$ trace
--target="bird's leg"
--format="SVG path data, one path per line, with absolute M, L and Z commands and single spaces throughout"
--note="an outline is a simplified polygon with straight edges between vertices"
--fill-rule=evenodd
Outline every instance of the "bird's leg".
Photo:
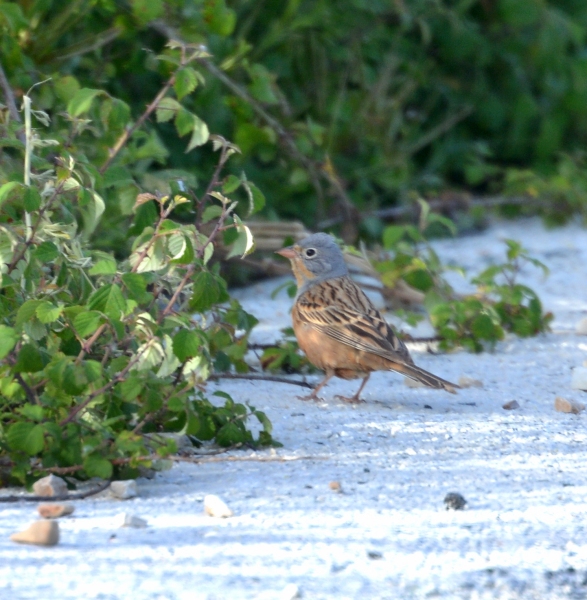
M 302 400 L 321 400 L 317 395 L 321 388 L 325 386 L 330 379 L 334 376 L 334 372 L 326 372 L 325 378 L 317 385 L 309 395 L 305 396 L 299 396 L 298 398 Z
M 362 391 L 370 377 L 370 372 L 364 378 L 356 394 L 351 397 L 347 397 L 338 395 L 336 397 L 348 402 L 352 403 L 356 403 L 365 402 L 359 397 Z

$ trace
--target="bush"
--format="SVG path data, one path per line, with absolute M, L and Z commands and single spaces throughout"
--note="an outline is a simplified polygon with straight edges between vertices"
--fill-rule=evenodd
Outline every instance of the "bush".
M 174 64 L 174 71 L 147 109 L 132 123 L 128 105 L 99 89 L 73 88 L 65 111 L 51 124 L 48 113 L 32 108 L 30 95 L 24 95 L 25 138 L 20 142 L 18 123 L 5 119 L 0 144 L 11 149 L 10 180 L 0 181 L 0 460 L 13 480 L 26 483 L 48 471 L 106 478 L 137 474 L 137 467 L 157 465 L 157 459 L 177 450 L 174 440 L 158 434 L 171 431 L 189 435 L 195 442 L 212 439 L 222 446 L 272 444 L 270 421 L 253 407 L 236 403 L 224 392 L 215 393 L 223 402 L 214 404 L 206 397 L 205 382 L 214 370 L 246 370 L 247 335 L 257 321 L 230 298 L 214 257 L 216 247 L 223 247 L 225 255 L 246 255 L 254 248 L 251 233 L 236 212 L 239 203 L 228 198 L 241 188 L 249 199 L 241 214 L 248 215 L 263 207 L 263 195 L 245 177 L 221 176 L 226 163 L 239 149 L 219 136 L 209 136 L 218 162 L 201 194 L 180 178 L 170 181 L 168 193 L 140 192 L 133 174 L 157 145 L 156 136 L 140 128 L 152 112 L 161 123 L 173 120 L 180 135 L 190 134 L 188 150 L 208 140 L 207 126 L 179 102 L 196 87 L 198 76 L 192 65 L 201 57 L 201 50 L 173 44 L 163 58 Z M 107 209 L 103 195 L 116 196 L 133 216 L 132 226 L 123 234 L 130 242 L 128 257 L 120 258 L 88 242 Z M 43 138 L 32 126 L 33 119 L 50 128 L 53 139 Z M 257 438 L 245 426 L 250 415 L 261 423 Z
M 326 216 L 345 221 L 344 238 L 353 239 L 361 212 L 410 201 L 412 190 L 431 195 L 445 188 L 467 186 L 483 192 L 503 192 L 509 169 L 529 169 L 540 177 L 551 177 L 560 152 L 571 154 L 585 147 L 587 132 L 584 42 L 587 30 L 587 14 L 584 3 L 571 0 L 508 0 L 435 3 L 429 0 L 393 3 L 358 0 L 309 1 L 261 4 L 242 0 L 212 0 L 153 2 L 131 0 L 123 5 L 108 0 L 30 3 L 0 1 L 0 55 L 13 89 L 24 90 L 50 75 L 54 83 L 41 89 L 38 107 L 51 111 L 76 88 L 100 89 L 124 102 L 137 115 L 157 94 L 160 79 L 173 71 L 173 63 L 154 60 L 169 37 L 206 46 L 213 58 L 202 61 L 197 81 L 184 80 L 190 86 L 207 79 L 206 89 L 182 102 L 184 108 L 241 148 L 242 153 L 233 164 L 234 174 L 243 169 L 268 193 L 267 217 L 298 218 L 309 224 L 328 222 Z M 126 149 L 136 155 L 133 176 L 142 186 L 142 179 L 166 181 L 165 169 L 189 170 L 192 178 L 205 180 L 214 163 L 206 151 L 185 154 L 169 121 L 148 127 Z M 122 204 L 114 193 L 104 197 L 109 209 L 100 234 L 101 247 L 118 251 L 123 240 L 118 231 L 132 205 L 130 190 Z M 384 226 L 375 216 L 362 222 L 363 233 L 378 238 Z M 116 104 L 106 118 L 117 119 L 124 106 Z M 185 119 L 174 126 L 189 129 Z

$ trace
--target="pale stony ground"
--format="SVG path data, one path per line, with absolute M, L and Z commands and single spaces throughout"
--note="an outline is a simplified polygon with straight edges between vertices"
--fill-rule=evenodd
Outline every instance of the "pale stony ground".
M 481 380 L 485 387 L 464 389 L 454 396 L 443 392 L 408 388 L 396 374 L 375 373 L 365 391 L 366 404 L 348 405 L 333 396 L 354 391 L 357 382 L 335 381 L 325 389 L 324 402 L 310 404 L 296 398 L 302 388 L 280 384 L 232 381 L 210 386 L 265 411 L 273 422 L 275 437 L 283 443 L 276 456 L 300 460 L 214 462 L 197 465 L 182 464 L 153 478 L 138 480 L 139 497 L 125 502 L 103 497 L 76 502 L 75 515 L 61 520 L 61 544 L 47 549 L 16 545 L 7 538 L 35 518 L 35 505 L 23 504 L 0 505 L 0 598 L 261 599 L 352 599 L 587 599 L 587 416 L 556 413 L 553 407 L 556 395 L 583 402 L 587 396 L 570 388 L 572 369 L 587 360 L 587 337 L 575 335 L 575 324 L 587 315 L 587 231 L 576 225 L 546 232 L 537 220 L 497 224 L 482 234 L 435 244 L 440 256 L 475 272 L 504 256 L 503 236 L 518 239 L 552 270 L 547 281 L 534 268 L 525 271 L 523 281 L 534 287 L 556 317 L 551 334 L 527 340 L 510 338 L 499 344 L 493 353 L 434 355 L 422 351 L 413 353 L 417 363 L 454 382 L 462 375 Z M 268 295 L 280 282 L 271 280 L 238 294 L 248 310 L 263 318 L 255 339 L 272 341 L 289 321 L 290 300 L 283 293 L 274 301 Z M 202 509 L 205 494 L 221 495 L 236 515 L 223 521 L 206 516 Z M 446 493 L 458 491 L 469 501 L 465 511 L 446 511 L 443 502 Z M 147 519 L 147 529 L 117 528 L 121 511 Z M 506 412 L 501 405 L 515 398 L 521 408 Z M 340 482 L 342 494 L 328 487 L 332 481 Z M 258 457 L 271 457 L 271 450 L 258 452 Z

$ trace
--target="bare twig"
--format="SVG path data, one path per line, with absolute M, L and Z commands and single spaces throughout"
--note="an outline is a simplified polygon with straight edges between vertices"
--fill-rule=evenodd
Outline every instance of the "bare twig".
M 157 107 L 175 82 L 175 72 L 165 84 L 151 103 L 147 107 L 143 113 L 131 127 L 125 129 L 110 151 L 108 159 L 107 159 L 99 170 L 102 175 L 108 168 L 116 156 L 125 145 L 136 130 L 141 127 L 146 120 Z
M 15 375 L 15 379 L 20 385 L 23 389 L 28 400 L 32 404 L 39 404 L 39 400 L 34 391 L 24 380 L 21 374 L 18 373 Z
M 250 461 L 263 462 L 288 462 L 302 460 L 327 460 L 331 457 L 323 455 L 284 456 L 274 455 L 258 455 L 236 456 L 232 455 L 228 456 L 213 456 L 201 457 L 179 456 L 174 456 L 176 455 L 165 458 L 174 462 L 183 462 L 199 464 L 205 463 L 226 462 L 246 462 Z
M 480 197 L 475 198 L 471 198 L 463 202 L 463 208 L 476 207 L 488 208 L 509 205 L 517 205 L 529 203 L 539 203 L 540 199 L 535 198 L 528 196 L 497 196 L 484 198 Z M 420 204 L 413 203 L 408 205 L 402 206 L 391 207 L 365 212 L 360 214 L 360 218 L 376 217 L 384 220 L 389 219 L 389 220 L 398 219 L 407 215 L 418 215 L 421 209 Z M 317 226 L 317 231 L 331 227 L 340 223 L 344 220 L 343 216 L 339 215 L 320 221 Z M 428 201 L 431 211 L 441 209 L 451 204 L 443 199 L 435 199 Z
M 0 65 L 0 88 L 2 88 L 4 94 L 11 118 L 20 123 L 22 122 L 16 103 L 13 91 L 6 77 L 5 73 L 1 64 Z M 25 142 L 25 135 L 23 131 L 18 131 L 18 139 L 24 144 Z
M 25 502 L 46 502 L 80 500 L 92 496 L 101 492 L 108 488 L 110 484 L 110 481 L 106 481 L 101 483 L 96 487 L 86 491 L 75 494 L 69 494 L 49 497 L 47 496 L 20 496 L 16 495 L 6 496 L 0 496 L 0 503 L 13 503 L 22 501 Z

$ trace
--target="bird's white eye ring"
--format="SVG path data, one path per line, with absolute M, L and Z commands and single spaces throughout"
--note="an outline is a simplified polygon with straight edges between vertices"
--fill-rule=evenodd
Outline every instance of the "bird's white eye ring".
M 313 248 L 307 248 L 304 253 L 306 257 L 311 258 L 313 258 L 316 254 L 316 250 Z

